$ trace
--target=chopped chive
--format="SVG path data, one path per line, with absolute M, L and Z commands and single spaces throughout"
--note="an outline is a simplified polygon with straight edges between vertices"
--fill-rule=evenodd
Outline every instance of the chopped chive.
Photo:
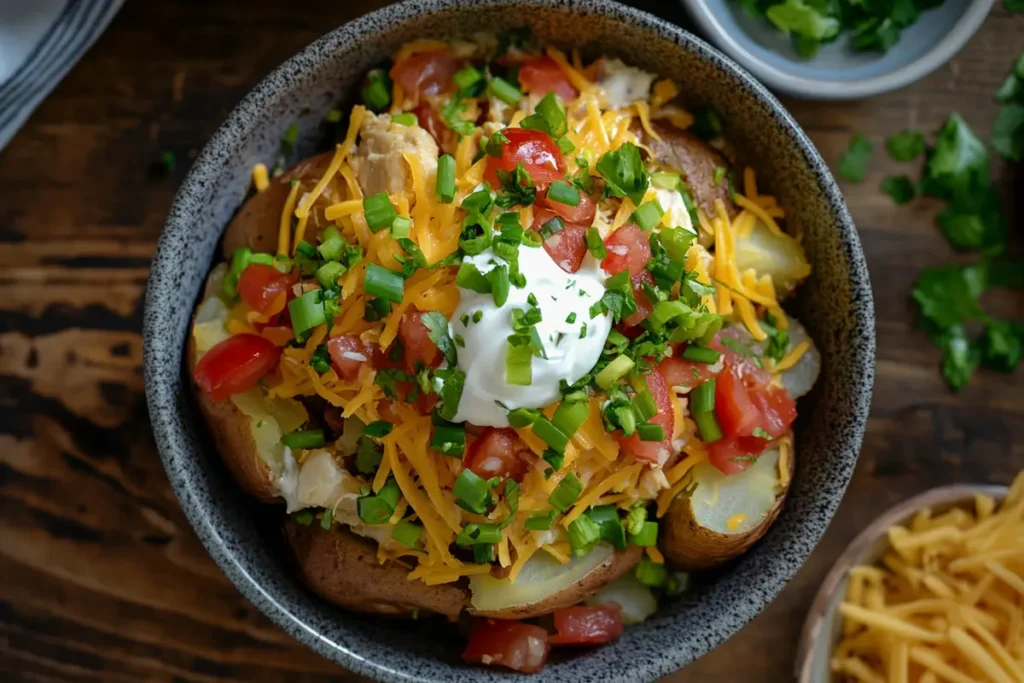
M 367 77 L 367 84 L 362 93 L 364 102 L 369 108 L 375 111 L 381 111 L 390 105 L 391 101 L 391 83 L 387 73 L 382 69 L 375 69 L 370 71 Z
M 549 187 L 547 194 L 548 200 L 574 207 L 578 206 L 580 202 L 580 193 L 576 188 L 561 180 L 555 180 Z
M 558 407 L 552 417 L 551 421 L 554 427 L 567 437 L 571 438 L 586 420 L 589 414 L 589 408 L 588 404 L 583 402 L 577 403 L 568 403 L 563 401 Z
M 377 264 L 368 264 L 364 280 L 364 290 L 368 295 L 381 298 L 399 304 L 402 300 L 404 289 L 404 280 L 401 273 L 383 267 Z
M 391 538 L 412 549 L 418 549 L 420 539 L 422 532 L 422 526 L 405 520 L 400 520 L 393 528 Z
M 452 78 L 458 89 L 465 89 L 473 86 L 484 78 L 484 74 L 471 65 L 455 73 Z
M 364 427 L 363 433 L 368 436 L 375 438 L 382 438 L 390 433 L 393 429 L 394 425 L 390 422 L 382 420 L 371 422 Z
M 641 526 L 639 533 L 630 535 L 629 540 L 630 544 L 645 547 L 651 547 L 656 545 L 658 533 L 658 522 L 646 521 Z
M 535 435 L 546 443 L 551 449 L 560 454 L 564 453 L 569 437 L 544 416 L 540 414 L 531 426 Z
M 479 564 L 490 564 L 494 562 L 494 545 L 480 544 L 474 544 L 472 547 L 474 563 Z
M 636 427 L 636 432 L 641 441 L 661 441 L 665 440 L 666 436 L 664 429 L 661 425 L 651 424 L 641 424 Z
M 625 530 L 616 507 L 612 505 L 604 505 L 591 508 L 584 514 L 589 518 L 599 527 L 601 538 L 620 550 L 626 550 L 626 541 Z
M 447 424 L 435 426 L 432 438 L 429 447 L 445 455 L 456 457 L 461 457 L 465 450 L 466 434 L 464 425 Z
M 326 509 L 323 513 L 321 521 L 321 528 L 325 530 L 330 530 L 334 520 L 334 509 Z
M 416 115 L 412 113 L 405 112 L 405 113 L 396 114 L 391 117 L 392 122 L 400 125 L 409 126 L 418 125 L 418 119 Z
M 292 432 L 283 436 L 281 440 L 283 445 L 293 449 L 306 449 L 319 448 L 324 446 L 326 442 L 323 429 L 310 429 Z
M 693 415 L 693 418 L 699 430 L 701 440 L 706 443 L 713 443 L 723 438 L 723 433 L 720 427 L 713 411 Z
M 498 524 L 483 523 L 481 524 L 473 523 L 468 524 L 460 531 L 455 540 L 456 544 L 463 547 L 474 545 L 493 545 L 501 540 L 501 528 Z
M 510 105 L 516 105 L 522 98 L 522 92 L 510 82 L 500 77 L 491 77 L 489 84 L 490 90 L 493 95 L 504 102 Z
M 601 530 L 597 523 L 585 514 L 578 517 L 570 523 L 567 529 L 567 533 L 574 555 L 578 556 L 583 556 L 587 554 L 600 539 L 600 534 Z
M 345 273 L 347 268 L 339 262 L 328 262 L 316 270 L 316 279 L 324 289 L 329 289 L 335 286 L 339 277 Z
M 642 203 L 633 213 L 631 217 L 631 221 L 635 222 L 645 233 L 656 227 L 665 213 L 657 199 Z
M 595 379 L 596 383 L 603 389 L 607 390 L 616 382 L 632 370 L 635 364 L 633 360 L 625 355 L 620 355 L 613 360 L 603 369 L 599 372 Z
M 509 269 L 505 266 L 498 266 L 489 271 L 485 276 L 490 285 L 493 298 L 495 305 L 499 307 L 503 306 L 507 301 L 511 283 L 509 276 Z
M 532 365 L 533 353 L 528 345 L 514 345 L 509 341 L 506 353 L 505 378 L 506 383 L 513 386 L 529 386 L 532 382 Z
M 556 515 L 555 511 L 551 511 L 546 513 L 535 513 L 525 520 L 524 527 L 526 531 L 545 531 L 551 529 Z
M 582 484 L 573 472 L 568 472 L 565 476 L 559 483 L 549 497 L 549 503 L 558 511 L 564 513 L 578 500 L 579 496 L 582 492 Z
M 649 420 L 657 414 L 658 410 L 656 403 L 650 391 L 646 388 L 638 393 L 633 402 L 633 404 L 639 412 L 644 421 Z
M 587 229 L 585 236 L 585 242 L 589 251 L 595 258 L 600 260 L 605 258 L 607 254 L 606 248 L 604 243 L 597 228 L 592 227 Z
M 391 202 L 386 192 L 382 192 L 363 199 L 363 203 L 365 219 L 370 230 L 375 233 L 391 226 L 397 216 L 397 212 Z
M 411 228 L 412 222 L 410 218 L 402 216 L 396 216 L 392 223 L 390 231 L 392 237 L 397 238 L 408 237 Z
M 695 415 L 713 411 L 715 406 L 716 379 L 711 378 L 696 387 L 692 392 L 690 400 L 690 412 Z
M 314 289 L 289 302 L 288 307 L 289 314 L 295 336 L 299 338 L 315 327 L 326 322 L 325 310 L 322 298 L 322 290 Z
M 665 566 L 654 562 L 645 555 L 643 555 L 635 571 L 635 576 L 642 584 L 655 588 L 660 588 L 666 585 L 669 580 L 668 570 Z
M 679 186 L 681 182 L 681 177 L 677 174 L 665 172 L 656 172 L 651 174 L 651 183 L 656 187 L 669 190 L 676 190 Z
M 634 535 L 639 534 L 648 515 L 646 508 L 641 505 L 631 509 L 628 514 L 625 525 L 629 534 Z
M 438 160 L 436 183 L 436 198 L 439 203 L 448 204 L 454 202 L 455 190 L 455 160 L 453 156 L 449 154 L 443 154 Z
M 453 491 L 458 503 L 465 509 L 476 514 L 486 514 L 491 502 L 491 498 L 487 481 L 474 473 L 468 468 L 464 468 L 453 485 Z
M 693 344 L 689 344 L 684 350 L 682 356 L 684 359 L 705 364 L 714 364 L 719 360 L 721 353 L 714 349 Z
M 510 425 L 514 428 L 523 428 L 532 425 L 536 420 L 540 414 L 539 410 L 527 408 L 518 408 L 508 412 L 508 418 Z

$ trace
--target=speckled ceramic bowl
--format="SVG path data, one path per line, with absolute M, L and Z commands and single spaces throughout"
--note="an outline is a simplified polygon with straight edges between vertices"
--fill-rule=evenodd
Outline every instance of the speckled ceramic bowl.
M 759 171 L 761 182 L 787 206 L 790 225 L 802 233 L 814 273 L 794 303 L 794 310 L 818 342 L 825 371 L 813 393 L 801 401 L 797 435 L 797 474 L 779 521 L 752 551 L 718 574 L 701 581 L 683 598 L 607 647 L 554 659 L 537 679 L 547 681 L 649 681 L 681 667 L 718 645 L 750 620 L 777 594 L 815 546 L 840 500 L 856 462 L 870 402 L 875 347 L 873 309 L 867 271 L 856 231 L 836 184 L 814 147 L 780 104 L 745 72 L 699 39 L 652 16 L 608 1 L 544 0 L 426 0 L 396 5 L 363 17 L 326 35 L 273 72 L 239 105 L 201 153 L 178 193 L 153 262 L 144 318 L 144 365 L 148 402 L 157 443 L 170 480 L 189 519 L 211 555 L 244 595 L 289 633 L 319 653 L 359 673 L 385 681 L 459 681 L 524 680 L 519 675 L 460 664 L 460 638 L 449 629 L 347 613 L 312 595 L 295 577 L 279 534 L 281 510 L 253 503 L 234 485 L 213 449 L 189 395 L 182 357 L 190 318 L 224 227 L 246 192 L 253 163 L 272 160 L 287 124 L 297 119 L 304 133 L 313 133 L 323 115 L 348 94 L 368 68 L 409 39 L 529 25 L 540 38 L 564 44 L 570 34 L 572 44 L 594 54 L 611 54 L 677 80 L 693 104 L 712 104 L 723 114 L 728 136 Z M 312 143 L 299 151 L 313 153 Z

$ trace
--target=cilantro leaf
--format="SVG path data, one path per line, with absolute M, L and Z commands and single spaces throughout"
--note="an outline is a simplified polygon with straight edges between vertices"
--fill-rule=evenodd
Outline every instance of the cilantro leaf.
M 946 199 L 966 196 L 978 188 L 989 185 L 989 157 L 984 145 L 973 133 L 960 115 L 955 113 L 950 115 L 940 130 L 935 146 L 930 155 L 925 172 L 926 189 L 929 194 Z
M 1001 199 L 993 186 L 985 186 L 976 189 L 970 194 L 956 196 L 936 219 L 944 234 L 954 248 L 961 250 L 979 250 L 988 255 L 996 255 L 1002 252 L 1005 246 L 1008 222 L 1001 205 Z
M 627 142 L 615 150 L 610 150 L 601 156 L 596 165 L 596 169 L 605 180 L 610 194 L 621 197 L 628 197 L 633 201 L 634 205 L 639 206 L 649 185 L 649 178 L 646 166 L 641 156 L 639 148 L 631 143 Z
M 443 120 L 446 126 L 461 136 L 472 134 L 476 127 L 474 122 L 470 120 L 462 118 L 461 114 L 468 107 L 457 95 L 450 99 L 441 112 Z
M 897 161 L 904 162 L 909 162 L 916 158 L 924 152 L 926 148 L 926 144 L 923 134 L 918 131 L 906 130 L 889 136 L 886 141 L 886 149 L 891 158 Z
M 778 28 L 786 34 L 794 34 L 800 37 L 820 42 L 826 41 L 837 36 L 840 29 L 840 21 L 836 18 L 825 13 L 813 2 L 806 0 L 785 0 L 782 3 L 769 7 L 765 13 L 766 17 Z
M 992 144 L 994 149 L 1005 158 L 1012 161 L 1019 162 L 1024 156 L 1024 105 L 1016 103 L 1011 103 L 1005 105 L 1001 108 L 993 125 L 992 138 Z
M 438 348 L 451 367 L 457 364 L 457 353 L 455 345 L 449 333 L 448 321 L 442 313 L 435 311 L 421 314 L 421 320 L 428 331 L 428 337 Z
M 980 360 L 980 352 L 967 336 L 962 326 L 957 325 L 945 331 L 937 340 L 939 346 L 943 351 L 943 358 L 941 366 L 942 374 L 951 388 L 958 391 L 963 388 L 970 379 Z
M 882 191 L 889 195 L 897 205 L 903 205 L 909 202 L 915 197 L 916 191 L 915 186 L 908 176 L 904 175 L 897 176 L 887 176 L 883 181 L 881 187 Z
M 954 265 L 926 268 L 919 277 L 912 292 L 912 296 L 920 307 L 922 315 L 942 331 L 983 316 L 978 300 L 986 285 L 984 269 Z
M 840 159 L 838 171 L 844 178 L 853 182 L 861 182 L 865 176 L 867 165 L 873 152 L 873 144 L 862 135 L 858 134 L 853 137 L 848 149 Z
M 1024 355 L 1024 323 L 1012 323 L 1005 321 L 994 321 L 987 326 L 980 340 L 980 347 L 983 361 L 986 366 L 992 369 L 1007 373 L 1011 373 L 1016 369 Z

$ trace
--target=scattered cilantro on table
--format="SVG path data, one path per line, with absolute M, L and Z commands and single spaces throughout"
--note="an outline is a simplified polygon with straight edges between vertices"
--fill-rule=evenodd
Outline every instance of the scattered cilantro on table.
M 752 16 L 764 18 L 792 39 L 795 50 L 803 57 L 813 57 L 822 46 L 846 34 L 850 36 L 849 44 L 854 50 L 886 52 L 899 41 L 903 30 L 916 22 L 923 11 L 942 4 L 943 0 L 898 0 L 884 1 L 856 0 L 737 0 L 739 6 Z M 1006 4 L 1021 4 L 1024 0 L 1005 0 Z
M 1000 89 L 997 93 L 997 99 L 1003 104 L 994 123 L 992 137 L 992 144 L 996 151 L 1008 160 L 1020 162 L 1024 153 L 1024 54 L 1015 63 L 1013 69 Z M 1024 9 L 1024 0 L 1020 0 L 1019 5 Z
M 864 136 L 857 134 L 853 138 L 848 149 L 841 157 L 838 171 L 844 178 L 853 182 L 860 182 L 864 178 L 867 166 L 873 152 L 873 144 Z
M 1010 12 L 1024 12 L 1024 0 L 1004 0 L 1003 5 L 1006 10 Z
M 900 175 L 898 176 L 889 176 L 884 179 L 881 187 L 883 191 L 890 196 L 897 205 L 902 205 L 911 201 L 916 195 L 916 189 L 913 183 L 907 175 Z

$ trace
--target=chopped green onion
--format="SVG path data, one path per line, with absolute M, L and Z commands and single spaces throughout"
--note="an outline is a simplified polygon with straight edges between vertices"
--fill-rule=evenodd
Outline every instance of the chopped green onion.
M 391 227 L 397 215 L 397 213 L 386 192 L 382 192 L 363 199 L 363 204 L 366 221 L 371 232 L 376 233 L 383 229 Z
M 631 221 L 636 223 L 645 233 L 657 226 L 665 212 L 657 200 L 642 203 L 633 213 L 631 217 Z
M 560 432 L 570 438 L 574 435 L 579 428 L 586 420 L 589 414 L 589 407 L 587 403 L 568 403 L 563 401 L 558 407 L 552 417 L 551 422 Z
M 323 374 L 331 369 L 331 360 L 326 344 L 321 344 L 316 347 L 310 361 L 310 366 L 319 374 Z
M 564 453 L 569 437 L 544 416 L 540 414 L 532 425 L 532 429 L 535 435 L 542 440 L 552 449 L 560 454 Z
M 452 77 L 455 84 L 460 90 L 470 88 L 484 78 L 484 74 L 471 65 L 455 73 Z
M 696 414 L 693 417 L 699 431 L 701 440 L 705 443 L 713 443 L 723 438 L 723 433 L 719 425 L 714 412 L 708 412 Z
M 396 507 L 400 493 L 400 489 L 393 478 L 389 478 L 387 482 L 378 493 L 361 496 L 357 499 L 357 514 L 364 523 L 378 525 L 388 523 Z
M 251 249 L 247 247 L 241 247 L 234 250 L 228 272 L 222 283 L 222 290 L 227 298 L 232 299 L 236 296 L 238 280 L 242 273 L 247 267 L 251 261 L 254 255 Z
M 501 541 L 501 528 L 498 524 L 483 523 L 481 524 L 475 523 L 468 524 L 460 531 L 455 540 L 456 544 L 463 547 L 474 545 L 492 545 Z
M 568 155 L 575 151 L 576 147 L 568 137 L 569 136 L 562 136 L 556 140 L 556 144 L 560 150 L 563 154 Z
M 421 526 L 412 522 L 405 520 L 400 520 L 393 528 L 391 538 L 412 549 L 418 549 L 420 538 L 423 530 Z
M 535 113 L 523 119 L 520 124 L 521 128 L 540 130 L 545 132 L 555 139 L 561 138 L 567 131 L 567 124 L 566 113 L 557 100 L 554 92 L 549 92 L 535 107 Z
M 651 174 L 651 183 L 656 187 L 669 190 L 676 190 L 679 186 L 681 182 L 681 177 L 677 174 L 665 172 L 656 172 Z
M 458 503 L 465 509 L 476 514 L 486 514 L 491 502 L 491 498 L 487 481 L 474 473 L 468 468 L 464 468 L 454 483 L 453 491 Z
M 625 525 L 628 533 L 631 535 L 639 534 L 648 515 L 646 508 L 641 505 L 631 509 L 628 514 Z
M 664 429 L 661 425 L 651 424 L 641 424 L 636 427 L 636 432 L 641 441 L 663 441 L 666 437 Z
M 582 492 L 582 484 L 573 472 L 568 472 L 550 495 L 548 501 L 557 511 L 564 513 L 578 500 L 579 496 Z
M 457 457 L 461 457 L 465 449 L 466 434 L 465 427 L 461 425 L 447 424 L 435 426 L 433 435 L 429 447 L 445 455 Z
M 639 392 L 635 398 L 633 404 L 639 412 L 642 420 L 646 421 L 657 415 L 658 411 L 656 403 L 649 389 L 645 388 Z
M 448 204 L 454 202 L 455 190 L 455 160 L 453 156 L 449 154 L 443 154 L 438 160 L 436 180 L 436 198 L 439 203 Z
M 390 105 L 391 101 L 391 85 L 390 80 L 386 72 L 382 69 L 375 69 L 368 73 L 368 82 L 362 93 L 364 102 L 369 108 L 375 111 L 381 111 Z
M 552 470 L 560 470 L 564 462 L 564 455 L 552 449 L 547 448 L 542 455 L 542 459 L 551 465 Z
M 608 390 L 615 383 L 631 371 L 635 365 L 634 361 L 626 355 L 619 355 L 604 368 L 599 372 L 595 379 L 596 383 L 603 389 Z
M 495 305 L 499 307 L 503 306 L 507 301 L 510 289 L 511 283 L 509 276 L 509 269 L 505 266 L 499 266 L 491 269 L 485 276 L 490 285 L 491 291 Z
M 406 126 L 418 125 L 418 119 L 416 115 L 412 113 L 404 112 L 405 113 L 396 114 L 391 117 L 393 123 Z
M 567 529 L 567 533 L 574 555 L 580 557 L 586 555 L 600 539 L 601 528 L 588 516 L 585 514 L 578 517 L 570 523 Z
M 481 564 L 489 564 L 494 562 L 494 545 L 482 544 L 474 544 L 472 547 L 474 563 Z
M 643 547 L 652 547 L 656 545 L 658 533 L 658 522 L 646 521 L 641 526 L 639 533 L 630 535 L 629 540 L 630 544 Z
M 391 423 L 383 420 L 379 420 L 370 423 L 365 426 L 363 432 L 367 436 L 377 438 L 382 438 L 392 432 L 394 425 Z
M 551 511 L 546 513 L 535 513 L 525 520 L 524 527 L 526 531 L 545 531 L 551 529 L 556 515 L 555 511 Z
M 554 235 L 562 232 L 565 228 L 565 224 L 561 217 L 557 216 L 553 216 L 540 227 L 539 232 L 540 235 L 543 240 L 547 240 Z
M 321 525 L 322 530 L 330 530 L 334 520 L 334 509 L 326 509 L 322 514 Z
M 532 382 L 532 364 L 533 354 L 529 345 L 514 345 L 509 342 L 506 353 L 505 380 L 507 384 L 514 386 L 529 386 Z
M 513 428 L 523 428 L 532 425 L 536 420 L 540 414 L 539 410 L 527 408 L 518 408 L 509 412 L 508 417 L 508 421 Z
M 493 95 L 504 102 L 510 105 L 516 105 L 522 98 L 522 92 L 510 82 L 500 77 L 491 77 L 489 84 L 490 90 Z
M 600 527 L 600 537 L 621 551 L 626 549 L 626 541 L 625 530 L 616 507 L 611 504 L 591 508 L 584 514 Z
M 636 578 L 643 584 L 653 588 L 659 588 L 665 585 L 668 580 L 668 571 L 665 566 L 654 562 L 644 555 L 637 566 L 635 573 Z
M 327 262 L 316 271 L 316 279 L 324 289 L 329 289 L 335 286 L 339 277 L 345 273 L 347 268 L 339 262 Z
M 292 432 L 283 436 L 281 440 L 283 445 L 289 448 L 296 449 L 306 449 L 319 448 L 324 446 L 326 442 L 323 429 L 310 429 Z
M 312 509 L 304 509 L 296 512 L 291 515 L 292 519 L 303 526 L 310 526 L 314 518 L 315 514 Z
M 548 200 L 575 207 L 579 205 L 580 201 L 580 193 L 576 188 L 561 180 L 555 180 L 549 187 L 547 195 Z
M 684 359 L 705 364 L 714 364 L 719 360 L 721 353 L 714 349 L 693 344 L 689 344 L 684 350 L 682 356 Z
M 589 251 L 595 258 L 600 260 L 605 258 L 607 254 L 606 248 L 597 228 L 592 227 L 587 229 L 585 236 L 585 242 Z
M 466 289 L 483 294 L 491 292 L 491 285 L 486 276 L 480 272 L 476 265 L 472 263 L 464 261 L 460 266 L 456 276 L 456 284 L 459 288 Z
M 396 216 L 392 223 L 390 231 L 392 237 L 397 238 L 408 237 L 411 228 L 412 222 L 410 218 L 402 216 Z
M 324 260 L 335 262 L 340 260 L 346 244 L 344 239 L 338 235 L 336 230 L 330 234 L 325 230 L 321 238 L 321 244 L 315 248 Z
M 325 121 L 329 123 L 337 123 L 341 121 L 343 113 L 340 109 L 335 108 L 328 111 L 325 117 Z
M 396 303 L 401 303 L 404 290 L 404 280 L 402 274 L 373 263 L 367 265 L 364 281 L 364 290 L 368 295 L 378 297 Z
M 301 337 L 316 326 L 326 322 L 325 312 L 321 290 L 316 289 L 305 293 L 289 302 L 288 307 L 294 333 L 297 338 Z
M 617 407 L 613 411 L 616 417 L 616 421 L 620 426 L 625 436 L 631 436 L 636 430 L 636 414 L 630 405 Z
M 690 412 L 695 415 L 714 411 L 715 403 L 716 380 L 711 378 L 696 387 L 692 392 L 690 400 Z

